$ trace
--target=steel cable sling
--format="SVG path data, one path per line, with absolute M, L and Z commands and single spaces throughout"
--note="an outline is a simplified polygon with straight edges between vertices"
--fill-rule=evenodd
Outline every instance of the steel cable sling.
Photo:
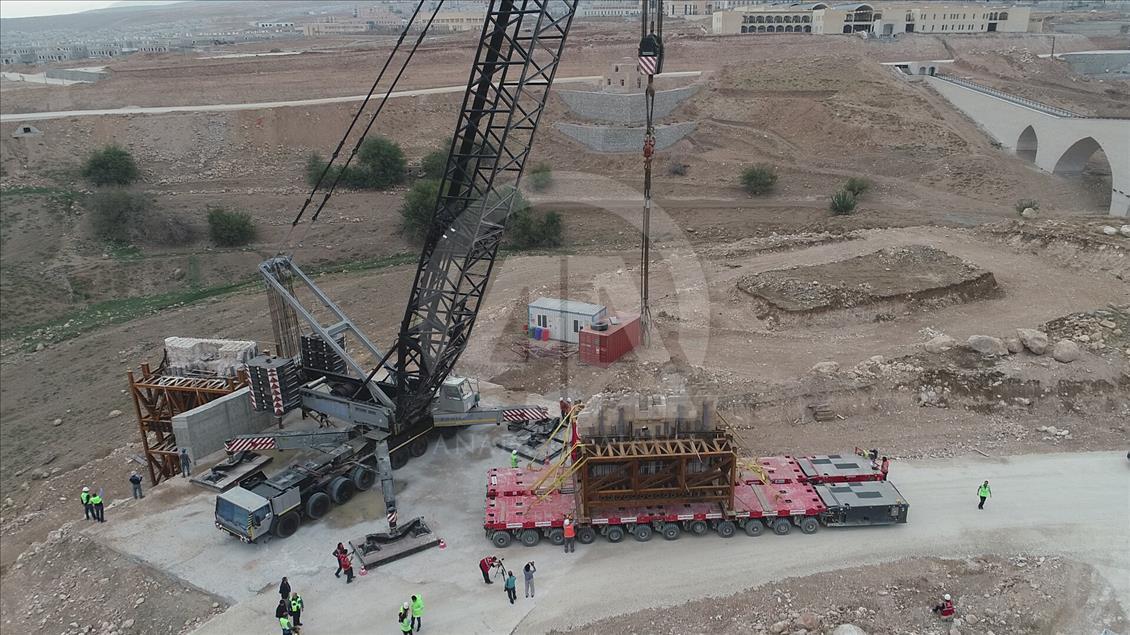
M 334 163 L 375 92 L 378 86 L 423 7 L 425 0 L 420 0 L 362 103 L 323 169 L 295 218 L 285 240 L 288 244 L 291 234 L 306 212 L 330 171 Z M 311 218 L 307 230 L 317 219 L 329 200 L 349 165 L 359 151 L 361 145 L 384 107 L 423 40 L 445 0 L 439 0 L 395 76 L 344 163 L 323 196 Z
M 662 72 L 663 55 L 662 32 L 664 0 L 644 0 L 641 4 L 641 38 L 638 51 L 638 72 L 647 75 L 647 86 L 645 92 L 645 107 L 646 121 L 643 147 L 644 167 L 644 177 L 643 194 L 644 202 L 641 229 L 641 291 L 640 314 L 641 338 L 645 346 L 650 343 L 651 314 L 649 305 L 650 221 L 652 196 L 651 191 L 653 160 L 655 145 L 654 111 L 655 101 L 654 76 Z M 655 18 L 649 20 L 649 8 Z

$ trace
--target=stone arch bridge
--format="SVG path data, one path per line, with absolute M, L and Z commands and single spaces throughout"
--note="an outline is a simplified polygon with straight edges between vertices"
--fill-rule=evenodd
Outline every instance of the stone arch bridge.
M 990 135 L 1018 156 L 1032 162 L 1045 171 L 1060 175 L 1080 174 L 1090 158 L 1101 148 L 1111 166 L 1112 188 L 1109 214 L 1126 218 L 1130 213 L 1130 119 L 1120 119 L 1089 117 L 1029 100 L 964 80 L 942 75 L 925 77 L 935 90 L 977 123 Z

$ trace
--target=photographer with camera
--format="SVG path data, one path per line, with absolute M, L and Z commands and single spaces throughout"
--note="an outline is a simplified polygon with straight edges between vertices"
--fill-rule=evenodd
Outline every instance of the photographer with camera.
M 534 597 L 534 575 L 536 571 L 535 563 L 532 560 L 524 565 L 523 574 L 524 572 L 525 594 L 526 599 Z

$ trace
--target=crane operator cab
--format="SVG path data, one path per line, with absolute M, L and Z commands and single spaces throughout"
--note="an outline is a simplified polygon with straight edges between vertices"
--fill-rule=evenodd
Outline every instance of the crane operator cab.
M 480 397 L 477 383 L 470 378 L 450 376 L 445 380 L 433 403 L 433 413 L 467 413 L 479 405 Z

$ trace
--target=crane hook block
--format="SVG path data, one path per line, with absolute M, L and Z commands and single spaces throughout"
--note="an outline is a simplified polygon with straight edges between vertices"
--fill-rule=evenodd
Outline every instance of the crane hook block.
M 649 159 L 653 156 L 654 152 L 655 143 L 654 138 L 649 138 L 645 140 L 643 148 L 643 156 Z
M 656 75 L 661 74 L 662 70 L 663 54 L 663 46 L 661 38 L 657 35 L 653 33 L 643 37 L 640 42 L 638 52 L 638 60 L 640 73 L 646 75 Z

